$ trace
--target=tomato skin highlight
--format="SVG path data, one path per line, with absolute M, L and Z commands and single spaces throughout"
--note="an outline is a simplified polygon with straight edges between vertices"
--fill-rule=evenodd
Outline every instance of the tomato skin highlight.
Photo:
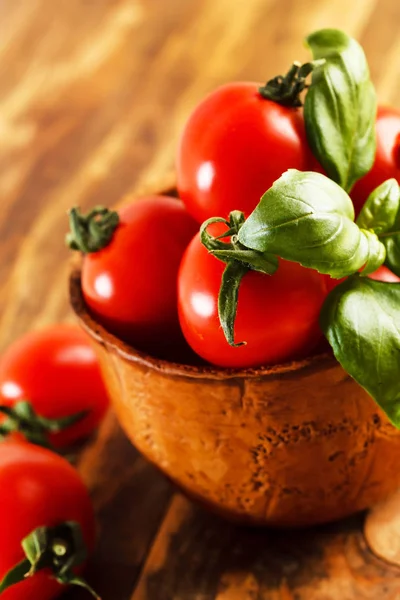
M 235 329 L 235 342 L 246 341 L 247 345 L 235 348 L 228 345 L 219 322 L 218 311 L 218 294 L 225 265 L 211 255 L 201 243 L 200 236 L 196 235 L 189 246 L 182 260 L 178 281 L 178 302 L 181 327 L 188 343 L 201 357 L 214 365 L 240 368 L 280 363 L 309 354 L 322 336 L 318 323 L 319 313 L 327 293 L 325 281 L 321 275 L 298 264 L 280 259 L 278 271 L 271 276 L 251 271 L 244 276 L 240 289 Z M 218 236 L 218 227 L 213 227 L 212 234 Z
M 25 557 L 20 543 L 27 535 L 40 526 L 54 526 L 67 521 L 74 521 L 80 523 L 88 554 L 93 550 L 95 535 L 95 526 L 93 510 L 87 490 L 74 468 L 63 458 L 45 449 L 27 443 L 8 440 L 0 444 L 0 577 L 0 581 L 7 572 Z M 49 571 L 43 570 L 32 577 L 7 589 L 1 596 L 2 600 L 50 600 L 60 594 L 66 588 L 50 577 Z
M 85 300 L 92 313 L 108 330 L 137 348 L 161 355 L 170 348 L 180 344 L 182 339 L 178 320 L 176 282 L 180 261 L 187 245 L 198 228 L 180 200 L 164 196 L 150 196 L 130 203 L 119 210 L 120 222 L 109 245 L 97 252 L 85 255 L 82 270 L 82 289 Z
M 38 414 L 48 418 L 60 418 L 87 410 L 89 415 L 67 429 L 49 436 L 50 443 L 58 448 L 66 447 L 90 435 L 100 422 L 108 408 L 109 400 L 101 375 L 100 369 L 95 352 L 90 343 L 88 336 L 76 325 L 57 324 L 38 331 L 30 332 L 15 341 L 4 353 L 0 360 L 0 404 L 10 406 L 19 400 L 29 400 Z
M 395 178 L 400 183 L 400 111 L 398 108 L 386 106 L 378 106 L 376 123 L 377 145 L 375 160 L 371 170 L 362 178 L 356 183 L 350 194 L 354 205 L 356 214 L 358 214 L 371 192 L 382 183 L 388 179 Z
M 232 210 L 241 210 L 247 217 L 257 205 L 261 197 L 289 167 L 304 171 L 310 169 L 310 164 L 315 162 L 307 143 L 302 110 L 283 106 L 262 97 L 258 91 L 260 83 L 238 82 L 220 87 L 204 99 L 191 114 L 181 135 L 176 162 L 178 191 L 189 212 L 200 222 L 214 216 L 227 217 Z

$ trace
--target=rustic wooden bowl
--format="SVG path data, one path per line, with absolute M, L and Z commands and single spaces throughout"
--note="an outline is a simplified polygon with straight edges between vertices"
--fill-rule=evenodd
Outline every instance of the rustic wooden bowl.
M 128 346 L 107 331 L 90 316 L 82 297 L 79 271 L 73 271 L 70 282 L 71 303 L 83 326 L 93 339 L 116 413 L 124 430 L 138 449 L 188 494 L 227 517 L 241 522 L 277 526 L 303 526 L 337 519 L 366 508 L 385 498 L 400 486 L 400 432 L 393 427 L 371 399 L 343 370 L 331 355 L 321 355 L 271 368 L 232 370 L 181 365 L 155 359 Z
M 394 428 L 366 392 L 347 375 L 330 353 L 278 366 L 255 369 L 231 370 L 207 366 L 199 367 L 173 363 L 154 358 L 127 345 L 104 329 L 90 314 L 82 297 L 79 266 L 71 273 L 70 286 L 71 304 L 82 325 L 93 339 L 115 411 L 123 428 L 136 448 L 189 495 L 226 517 L 244 523 L 286 527 L 303 526 L 335 520 L 367 508 L 383 500 L 400 486 L 400 432 Z M 172 179 L 168 175 L 162 192 L 173 196 Z

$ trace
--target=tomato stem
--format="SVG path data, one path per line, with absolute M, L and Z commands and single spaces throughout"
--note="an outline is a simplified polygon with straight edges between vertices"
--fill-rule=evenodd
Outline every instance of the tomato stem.
M 82 214 L 77 207 L 70 209 L 69 213 L 69 219 L 70 231 L 66 237 L 66 243 L 71 250 L 78 250 L 86 254 L 96 252 L 105 247 L 110 243 L 114 232 L 119 223 L 119 214 L 115 211 L 111 211 L 103 206 L 99 206 L 94 208 L 86 214 Z
M 31 403 L 25 399 L 17 402 L 12 406 L 8 406 L 0 405 L 0 412 L 7 417 L 0 425 L 0 440 L 7 438 L 11 434 L 17 432 L 30 442 L 40 446 L 54 450 L 49 441 L 49 434 L 60 432 L 79 422 L 88 415 L 88 411 L 81 411 L 72 415 L 56 419 L 47 418 L 37 414 Z
M 39 527 L 22 540 L 21 544 L 25 554 L 25 558 L 8 572 L 0 583 L 0 595 L 9 588 L 18 583 L 23 581 L 28 577 L 34 576 L 37 572 L 43 569 L 49 569 L 53 577 L 62 585 L 77 585 L 86 589 L 96 600 L 102 600 L 86 581 L 74 573 L 75 568 L 83 565 L 87 557 L 87 553 L 80 525 L 76 522 L 66 522 L 53 527 Z
M 262 97 L 273 101 L 281 105 L 289 107 L 301 107 L 303 103 L 300 96 L 303 91 L 310 86 L 307 83 L 307 78 L 312 72 L 316 68 L 324 65 L 326 60 L 322 59 L 309 62 L 302 65 L 298 61 L 294 62 L 288 71 L 285 76 L 280 75 L 275 77 L 259 88 L 259 92 Z
M 230 346 L 234 347 L 243 346 L 247 342 L 234 343 L 234 328 L 237 310 L 240 285 L 245 274 L 250 270 L 255 270 L 267 274 L 271 274 L 276 271 L 278 264 L 276 256 L 247 248 L 238 239 L 238 234 L 245 221 L 244 213 L 237 211 L 232 211 L 229 216 L 229 220 L 218 217 L 209 219 L 203 223 L 200 229 L 201 242 L 213 256 L 226 264 L 222 277 L 218 300 L 218 309 L 219 319 L 226 339 Z M 208 231 L 208 227 L 215 223 L 223 223 L 228 230 L 214 238 Z M 230 242 L 222 240 L 230 237 Z
M 244 213 L 237 211 L 232 211 L 229 216 L 229 220 L 218 217 L 211 218 L 207 220 L 201 225 L 200 232 L 200 238 L 202 243 L 213 256 L 225 263 L 227 263 L 233 260 L 242 264 L 248 269 L 255 270 L 267 274 L 271 274 L 277 269 L 277 260 L 275 256 L 269 253 L 259 251 L 248 248 L 238 240 L 238 234 L 245 221 Z M 215 223 L 224 223 L 227 227 L 227 231 L 215 237 L 209 233 L 208 228 Z M 228 241 L 222 241 L 227 238 L 231 239 Z

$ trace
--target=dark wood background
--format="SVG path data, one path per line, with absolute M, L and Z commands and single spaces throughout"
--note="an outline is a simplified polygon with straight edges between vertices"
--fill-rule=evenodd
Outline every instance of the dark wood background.
M 205 94 L 219 84 L 234 79 L 264 80 L 285 70 L 292 60 L 307 57 L 301 41 L 306 33 L 321 27 L 339 27 L 356 36 L 365 48 L 380 100 L 400 105 L 400 3 L 396 0 L 1 0 L 0 13 L 0 350 L 25 330 L 59 320 L 71 319 L 67 296 L 68 255 L 63 243 L 67 208 L 75 203 L 87 208 L 98 203 L 113 204 L 127 192 L 157 186 L 172 170 L 178 135 L 191 109 Z M 92 492 L 99 519 L 99 545 L 88 575 L 106 600 L 309 600 L 400 599 L 399 571 L 386 567 L 369 553 L 355 521 L 289 537 L 283 534 L 239 530 L 206 514 L 183 498 L 130 447 L 110 414 L 96 440 L 81 456 L 80 469 Z M 85 597 L 74 591 L 69 598 Z

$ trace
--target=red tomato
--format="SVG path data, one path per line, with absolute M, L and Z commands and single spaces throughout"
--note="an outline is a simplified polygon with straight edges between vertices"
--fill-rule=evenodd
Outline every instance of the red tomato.
M 109 244 L 103 249 L 85 256 L 82 269 L 82 288 L 86 303 L 102 324 L 113 333 L 134 346 L 163 356 L 180 343 L 182 336 L 178 322 L 176 282 L 179 265 L 185 249 L 198 227 L 186 211 L 182 201 L 170 197 L 152 196 L 130 203 L 119 210 L 120 222 Z
M 371 170 L 362 178 L 356 183 L 350 195 L 354 203 L 356 214 L 358 214 L 369 195 L 375 188 L 386 180 L 394 177 L 400 184 L 400 110 L 393 107 L 386 107 L 380 106 L 378 108 L 376 124 L 377 144 L 376 154 L 374 164 Z
M 368 276 L 370 277 L 368 278 L 378 281 L 386 282 L 391 283 L 396 283 L 400 282 L 400 278 L 387 268 L 386 266 L 382 265 L 382 266 L 378 268 L 375 272 Z
M 102 380 L 97 358 L 86 334 L 75 325 L 57 324 L 42 330 L 29 333 L 19 339 L 6 350 L 0 361 L 0 404 L 10 406 L 22 399 L 30 401 L 39 416 L 57 419 L 78 413 L 85 409 L 89 414 L 80 421 L 63 431 L 50 435 L 50 442 L 57 447 L 67 446 L 81 438 L 88 436 L 99 423 L 108 407 L 108 397 Z
M 216 90 L 200 103 L 189 118 L 182 135 L 177 153 L 177 181 L 179 193 L 191 214 L 200 222 L 212 216 L 227 217 L 231 210 L 241 210 L 248 216 L 258 203 L 261 197 L 289 167 L 303 171 L 308 170 L 313 159 L 307 144 L 302 111 L 297 108 L 284 107 L 277 103 L 263 98 L 258 91 L 259 83 L 231 83 Z
M 53 527 L 68 521 L 73 521 L 80 524 L 88 553 L 93 549 L 95 528 L 93 510 L 86 488 L 74 468 L 63 458 L 47 450 L 31 444 L 7 441 L 0 444 L 0 577 L 0 581 L 9 570 L 25 558 L 21 543 L 24 538 L 37 528 L 43 526 Z M 48 570 L 44 570 L 6 590 L 1 596 L 2 600 L 50 600 L 59 594 L 64 588 L 51 577 Z
M 395 283 L 400 282 L 400 278 L 398 277 L 384 265 L 382 265 L 373 273 L 368 276 L 371 279 L 378 281 Z M 328 291 L 328 293 L 347 278 L 335 279 L 331 278 L 329 275 L 325 275 L 325 280 Z
M 280 259 L 278 271 L 271 276 L 251 271 L 244 276 L 240 289 L 235 329 L 235 342 L 246 341 L 247 345 L 235 348 L 228 345 L 219 322 L 217 308 L 218 296 L 224 264 L 209 254 L 197 235 L 190 244 L 182 261 L 178 281 L 178 302 L 181 327 L 190 346 L 202 357 L 213 364 L 225 367 L 246 367 L 278 363 L 309 354 L 322 335 L 318 323 L 319 313 L 327 293 L 324 278 L 315 271 L 305 268 L 298 264 Z M 212 232 L 215 236 L 219 230 L 215 228 Z

